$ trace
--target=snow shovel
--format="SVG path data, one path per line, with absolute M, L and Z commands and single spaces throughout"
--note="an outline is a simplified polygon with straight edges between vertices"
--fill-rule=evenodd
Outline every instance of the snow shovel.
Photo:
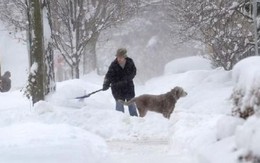
M 103 90 L 104 89 L 101 89 L 97 90 L 86 95 L 77 97 L 75 99 L 83 100 L 84 99 L 89 97 L 93 94 L 94 94 Z

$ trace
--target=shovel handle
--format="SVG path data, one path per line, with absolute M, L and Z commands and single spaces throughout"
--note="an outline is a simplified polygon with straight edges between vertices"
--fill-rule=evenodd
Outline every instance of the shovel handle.
M 103 90 L 104 89 L 100 89 L 98 90 L 97 90 L 88 94 L 83 96 L 77 97 L 74 99 L 83 99 L 88 97 L 92 95 L 93 94 L 94 94 Z

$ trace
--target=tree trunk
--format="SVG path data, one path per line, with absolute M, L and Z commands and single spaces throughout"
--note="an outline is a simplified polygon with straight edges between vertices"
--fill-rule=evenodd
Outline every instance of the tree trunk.
M 76 64 L 74 68 L 75 68 L 75 78 L 78 79 L 79 79 L 80 75 L 79 67 L 79 63 L 77 64 Z
M 50 33 L 50 36 L 47 36 L 50 38 L 46 38 L 47 46 L 45 52 L 45 68 L 46 72 L 45 79 L 45 95 L 55 91 L 56 87 L 55 79 L 54 66 L 54 60 L 53 43 L 51 37 L 53 34 L 53 28 L 51 18 L 52 20 L 51 5 L 50 0 L 45 0 L 44 3 L 44 10 L 45 22 L 46 25 L 48 22 L 49 28 L 45 27 L 48 29 L 44 29 L 44 32 L 49 33 Z M 49 20 L 46 20 L 47 19 Z M 48 31 L 49 30 L 51 31 Z
M 72 79 L 76 79 L 74 78 L 79 79 L 80 75 L 79 67 L 79 63 L 75 63 L 75 64 L 71 66 L 71 71 Z
M 53 47 L 51 43 L 49 43 L 47 48 L 45 52 L 46 52 L 45 55 L 45 63 L 44 61 L 45 65 L 46 72 L 45 79 L 45 91 L 44 95 L 48 95 L 50 93 L 55 91 L 56 87 L 55 79 L 54 66 L 54 62 L 53 55 L 54 57 L 53 51 Z
M 86 74 L 96 69 L 97 67 L 97 63 L 96 50 L 96 46 L 98 39 L 98 38 L 100 34 L 99 33 L 95 33 L 97 34 L 94 34 L 90 41 L 87 44 L 84 50 L 83 59 L 83 74 Z
M 44 53 L 43 34 L 42 15 L 41 4 L 41 0 L 29 0 L 29 16 L 30 14 L 28 21 L 31 26 L 29 29 L 32 29 L 28 32 L 29 34 L 29 40 L 31 40 L 31 43 L 29 43 L 30 60 L 31 72 L 29 76 L 29 83 L 27 87 L 28 94 L 32 99 L 33 104 L 41 100 L 44 100 L 44 81 L 45 77 L 44 64 Z

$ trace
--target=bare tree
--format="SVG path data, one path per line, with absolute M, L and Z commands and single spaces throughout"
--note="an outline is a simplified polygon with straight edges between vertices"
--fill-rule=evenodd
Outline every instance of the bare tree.
M 135 13 L 139 10 L 141 5 L 141 1 L 139 0 L 134 0 L 130 1 L 124 0 L 117 1 L 119 0 L 113 0 L 105 1 L 95 0 L 95 3 L 100 3 L 100 6 L 97 7 L 97 13 L 101 13 L 93 17 L 93 23 L 102 25 L 102 28 L 98 29 L 100 27 L 96 26 L 93 26 L 94 29 L 91 31 L 96 31 L 91 38 L 87 44 L 84 50 L 83 61 L 83 72 L 84 74 L 97 68 L 96 50 L 97 42 L 101 32 L 112 26 L 115 26 L 124 22 L 129 21 L 130 17 L 131 19 Z
M 55 46 L 59 51 L 71 69 L 72 78 L 79 78 L 80 74 L 80 63 L 83 58 L 84 72 L 91 70 L 96 69 L 96 54 L 95 50 L 97 41 L 101 31 L 110 26 L 121 21 L 129 15 L 132 11 L 134 7 L 128 6 L 128 8 L 124 7 L 130 2 L 125 1 L 109 0 L 104 1 L 102 0 L 60 0 L 52 2 L 53 6 L 53 13 L 52 21 L 55 25 L 55 29 L 53 37 Z
M 26 32 L 28 28 L 26 13 L 27 7 L 25 3 L 25 0 L 9 0 L 11 1 L 0 0 L 0 19 L 3 24 L 9 32 L 15 38 L 23 41 L 26 42 Z M 19 34 L 16 33 L 19 32 Z

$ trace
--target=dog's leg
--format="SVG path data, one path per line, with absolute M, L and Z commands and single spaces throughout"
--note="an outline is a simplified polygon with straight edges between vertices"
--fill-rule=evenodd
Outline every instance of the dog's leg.
M 167 118 L 167 114 L 168 113 L 164 112 L 162 113 L 165 118 Z
M 138 108 L 139 114 L 140 117 L 144 117 L 146 115 L 147 111 L 145 108 Z
M 170 119 L 170 117 L 174 109 L 174 106 L 169 108 L 168 107 L 162 111 L 163 116 L 168 119 Z
M 174 105 L 171 109 L 170 107 L 170 111 L 169 111 L 167 116 L 168 118 L 169 120 L 172 113 L 174 111 L 174 107 L 175 107 Z
M 168 119 L 170 119 L 170 114 L 172 113 L 165 111 L 161 113 L 163 114 L 163 116 Z

